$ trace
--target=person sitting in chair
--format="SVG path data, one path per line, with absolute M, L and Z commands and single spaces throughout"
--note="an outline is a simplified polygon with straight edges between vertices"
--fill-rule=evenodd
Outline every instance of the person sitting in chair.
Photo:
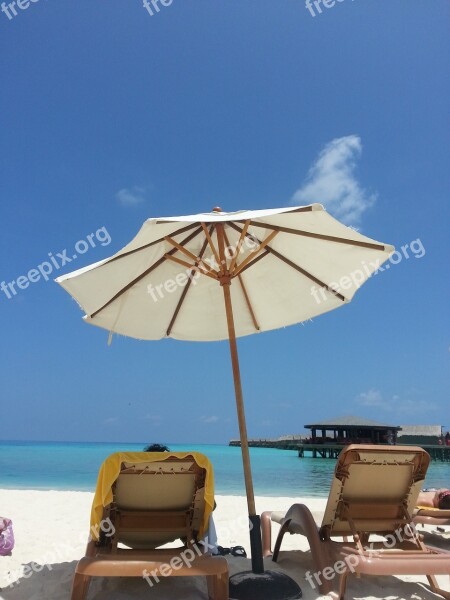
M 144 452 L 170 452 L 170 449 L 165 445 L 155 443 L 149 445 L 144 448 Z
M 217 537 L 216 530 L 213 518 L 211 513 L 209 520 L 208 532 L 206 531 L 205 542 L 209 544 L 209 548 L 212 550 L 212 554 L 218 554 Z M 144 452 L 170 452 L 170 449 L 165 445 L 154 443 L 149 445 L 144 448 Z M 215 510 L 215 503 L 214 508 Z

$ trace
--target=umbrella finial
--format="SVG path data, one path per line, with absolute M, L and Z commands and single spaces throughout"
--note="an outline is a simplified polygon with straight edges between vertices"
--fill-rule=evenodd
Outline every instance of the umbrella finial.
M 221 207 L 214 207 L 212 210 L 212 212 L 224 212 Z

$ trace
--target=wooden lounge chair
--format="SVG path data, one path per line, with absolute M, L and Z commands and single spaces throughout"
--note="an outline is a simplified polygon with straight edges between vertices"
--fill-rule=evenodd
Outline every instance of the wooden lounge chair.
M 87 595 L 91 577 L 127 577 L 131 576 L 144 578 L 152 587 L 161 578 L 169 576 L 206 576 L 209 596 L 213 600 L 228 600 L 228 567 L 225 558 L 210 555 L 201 540 L 207 533 L 209 517 L 214 506 L 213 476 L 211 463 L 204 455 L 197 453 L 115 453 L 107 458 L 100 469 L 91 516 L 91 536 L 85 556 L 77 564 L 72 591 L 72 600 L 84 600 Z M 179 547 L 162 549 L 157 547 L 181 539 Z
M 426 524 L 436 526 L 450 526 L 450 509 L 443 509 L 427 507 L 423 507 L 417 506 L 414 511 L 413 516 L 413 522 L 416 524 Z
M 288 532 L 301 534 L 308 538 L 315 572 L 312 585 L 318 586 L 321 593 L 326 594 L 332 590 L 334 578 L 338 580 L 338 598 L 343 600 L 349 573 L 376 575 L 426 575 L 433 591 L 450 600 L 450 593 L 439 588 L 435 575 L 450 574 L 450 553 L 425 545 L 413 526 L 412 515 L 418 494 L 423 483 L 430 458 L 422 448 L 407 446 L 351 445 L 343 449 L 338 459 L 328 500 L 321 527 L 317 526 L 309 509 L 303 504 L 294 504 L 281 519 L 279 515 L 266 512 L 262 514 L 263 548 L 266 557 L 270 552 L 271 520 L 279 520 L 281 527 L 274 549 L 273 560 L 277 560 L 283 536 Z M 372 540 L 375 534 L 378 541 Z

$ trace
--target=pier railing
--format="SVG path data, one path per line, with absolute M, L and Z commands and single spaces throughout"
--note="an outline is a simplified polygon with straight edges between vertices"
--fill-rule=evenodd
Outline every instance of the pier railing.
M 275 439 L 271 438 L 263 439 L 249 439 L 249 447 L 271 448 L 298 451 L 298 457 L 303 458 L 309 456 L 315 458 L 337 458 L 346 444 L 326 443 L 312 443 L 304 436 L 290 435 L 292 436 L 284 436 Z M 427 451 L 430 455 L 432 460 L 446 462 L 450 462 L 450 446 L 423 444 L 404 444 L 399 440 L 399 445 L 418 445 Z M 231 440 L 228 446 L 240 446 L 240 440 Z

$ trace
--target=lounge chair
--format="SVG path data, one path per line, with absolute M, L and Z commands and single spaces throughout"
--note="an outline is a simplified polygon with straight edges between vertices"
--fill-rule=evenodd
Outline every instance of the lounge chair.
M 114 453 L 105 460 L 100 470 L 91 515 L 91 534 L 85 556 L 77 564 L 72 591 L 72 600 L 85 600 L 91 577 L 140 577 L 146 579 L 151 587 L 161 578 L 169 576 L 206 576 L 209 596 L 213 600 L 228 600 L 228 567 L 225 558 L 208 555 L 206 544 L 201 543 L 202 538 L 207 535 L 209 519 L 214 506 L 213 474 L 210 462 L 203 454 L 193 453 Z M 178 548 L 159 548 L 159 546 L 181 539 Z
M 416 524 L 426 524 L 436 526 L 450 526 L 450 509 L 443 509 L 427 507 L 423 507 L 417 506 L 414 511 L 413 516 L 413 522 Z
M 450 553 L 426 546 L 415 530 L 411 516 L 430 461 L 429 455 L 422 448 L 406 446 L 351 445 L 343 449 L 338 459 L 328 500 L 321 526 L 317 526 L 310 510 L 303 504 L 294 504 L 283 517 L 276 513 L 265 512 L 262 516 L 263 550 L 266 557 L 270 552 L 271 520 L 279 520 L 281 527 L 273 552 L 273 561 L 277 560 L 283 537 L 287 532 L 301 534 L 308 538 L 315 571 L 314 575 L 307 573 L 308 580 L 313 587 L 317 586 L 322 594 L 327 594 L 332 590 L 334 578 L 338 580 L 338 599 L 343 600 L 349 573 L 376 575 L 426 575 L 433 591 L 450 600 L 450 593 L 439 588 L 435 575 L 450 574 Z M 373 535 L 377 535 L 378 541 L 373 541 Z

